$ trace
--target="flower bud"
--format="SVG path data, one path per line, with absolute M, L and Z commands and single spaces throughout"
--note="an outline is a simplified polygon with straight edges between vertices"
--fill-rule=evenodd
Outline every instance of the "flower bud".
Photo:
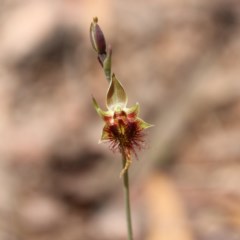
M 98 18 L 96 17 L 92 19 L 94 20 L 93 21 L 90 26 L 90 37 L 91 43 L 93 47 L 94 50 L 99 54 L 106 54 L 106 43 L 104 35 L 99 25 L 98 24 Z

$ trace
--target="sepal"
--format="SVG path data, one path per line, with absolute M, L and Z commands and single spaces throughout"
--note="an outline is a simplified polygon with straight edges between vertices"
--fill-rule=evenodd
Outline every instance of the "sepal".
M 93 97 L 92 96 L 93 105 L 96 111 L 99 115 L 104 121 L 107 121 L 112 118 L 112 117 L 111 113 L 107 111 L 103 111 L 99 106 L 95 98 Z
M 113 74 L 107 94 L 107 108 L 110 110 L 114 111 L 118 109 L 123 109 L 126 107 L 128 99 L 125 91 L 122 85 L 115 76 L 115 74 Z

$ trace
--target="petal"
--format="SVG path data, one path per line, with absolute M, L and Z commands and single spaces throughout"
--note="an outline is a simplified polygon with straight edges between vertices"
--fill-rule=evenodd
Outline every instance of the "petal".
M 103 111 L 99 106 L 95 98 L 93 96 L 92 98 L 93 104 L 95 109 L 101 118 L 105 121 L 110 120 L 112 117 L 111 113 L 107 111 Z
M 140 118 L 137 118 L 138 122 L 139 125 L 141 129 L 146 129 L 150 127 L 151 127 L 155 126 L 146 122 Z
M 117 109 L 117 108 L 121 108 L 122 109 L 126 107 L 127 103 L 127 96 L 123 87 L 119 81 L 117 79 L 114 74 L 113 74 L 107 94 L 107 107 L 108 109 L 113 111 Z
M 136 118 L 138 116 L 139 112 L 139 105 L 137 102 L 135 105 L 130 108 L 127 108 L 126 112 L 129 119 L 130 118 Z

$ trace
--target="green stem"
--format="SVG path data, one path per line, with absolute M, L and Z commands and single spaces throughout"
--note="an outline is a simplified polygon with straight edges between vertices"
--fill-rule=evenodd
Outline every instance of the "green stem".
M 127 222 L 128 236 L 128 240 L 133 240 L 132 222 L 131 221 L 131 208 L 130 204 L 129 187 L 128 171 L 127 169 L 123 175 L 123 182 L 125 202 L 126 218 Z M 124 154 L 122 156 L 123 169 L 126 163 L 126 158 Z

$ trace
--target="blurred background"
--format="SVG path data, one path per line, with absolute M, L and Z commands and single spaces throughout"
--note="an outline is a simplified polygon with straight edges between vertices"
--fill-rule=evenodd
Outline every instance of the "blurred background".
M 89 40 L 89 26 L 94 16 L 98 16 L 100 25 L 113 49 L 113 70 L 125 87 L 129 97 L 129 106 L 139 101 L 141 108 L 140 117 L 156 126 L 148 130 L 145 149 L 138 154 L 139 160 L 134 159 L 130 173 L 134 234 L 136 240 L 240 240 L 240 79 L 240 2 L 236 0 L 151 0 L 147 1 L 75 0 L 0 0 L 0 210 L 0 240 L 126 240 L 125 217 L 122 184 L 119 174 L 121 167 L 121 156 L 110 151 L 107 145 L 98 143 L 103 123 L 92 107 L 91 95 L 95 96 L 103 108 L 108 85 Z

